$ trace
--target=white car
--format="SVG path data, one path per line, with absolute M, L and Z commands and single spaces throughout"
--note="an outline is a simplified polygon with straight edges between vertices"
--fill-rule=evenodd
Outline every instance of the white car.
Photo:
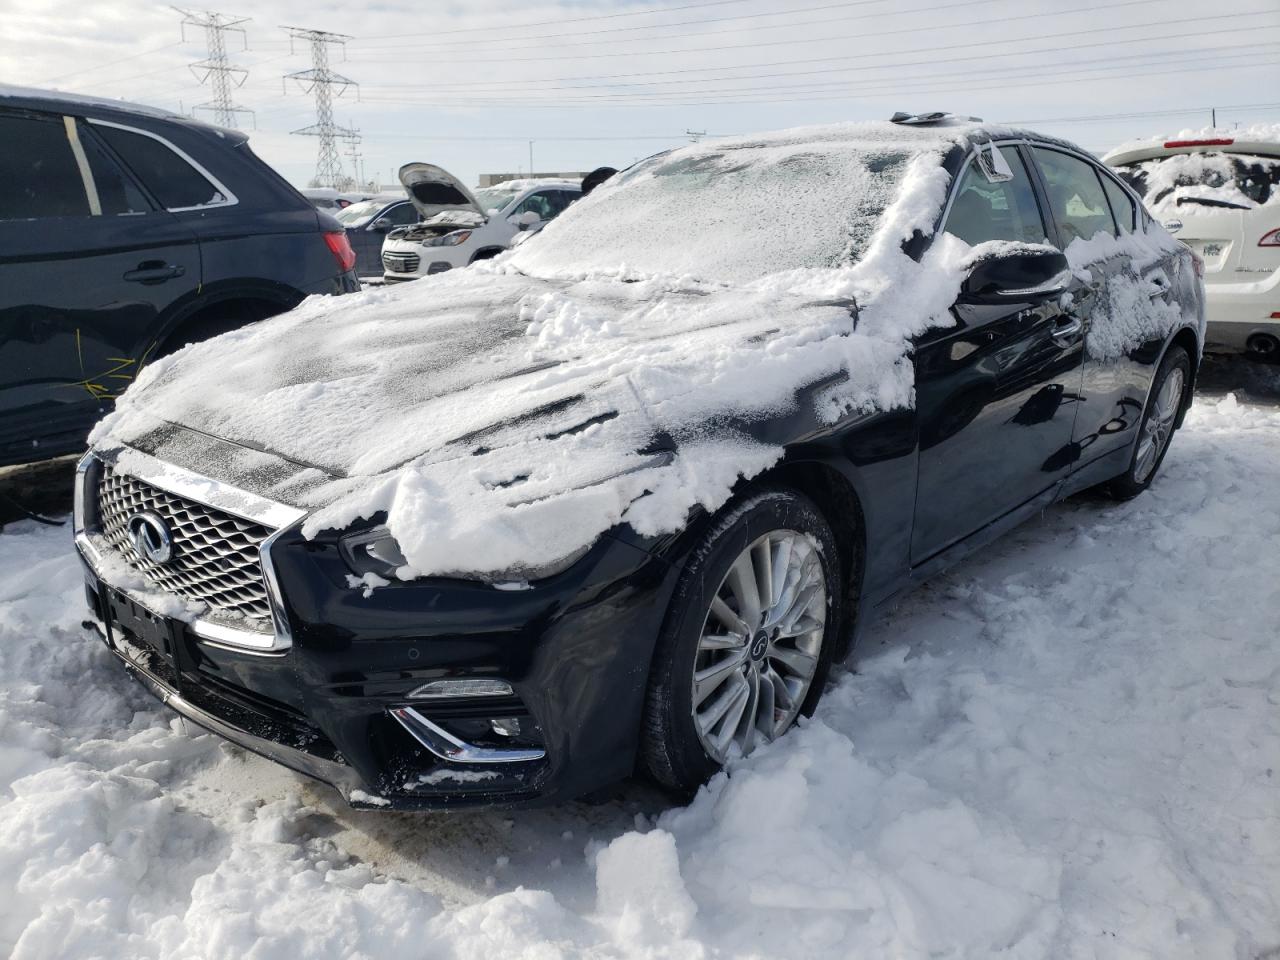
M 324 210 L 332 213 L 359 202 L 379 196 L 377 192 L 357 191 L 340 192 L 333 188 L 311 187 L 302 189 L 301 193 L 318 209 Z
M 1124 144 L 1107 154 L 1103 160 L 1142 195 L 1149 210 L 1171 233 L 1191 247 L 1204 261 L 1207 318 L 1206 349 L 1280 360 L 1280 125 L 1261 125 L 1239 130 L 1210 130 Z
M 513 180 L 472 192 L 443 168 L 424 163 L 410 163 L 401 168 L 399 176 L 423 221 L 389 232 L 381 250 L 385 281 L 411 280 L 471 264 L 478 260 L 491 258 L 507 249 L 521 232 L 535 232 L 569 206 L 581 193 L 579 182 L 572 180 Z

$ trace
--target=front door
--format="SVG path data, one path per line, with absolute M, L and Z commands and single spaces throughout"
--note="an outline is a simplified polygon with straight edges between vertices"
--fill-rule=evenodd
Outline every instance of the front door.
M 953 309 L 956 326 L 932 331 L 917 343 L 915 356 L 916 398 L 919 432 L 919 462 L 911 563 L 919 564 L 1013 510 L 1051 491 L 1068 471 L 1074 412 L 1080 389 L 1083 334 L 1067 299 L 1046 302 L 985 305 L 957 304 Z M 973 158 L 959 176 L 943 229 L 972 245 L 997 240 L 1043 243 L 1050 235 L 1033 181 L 1020 151 L 1012 144 L 999 149 L 1013 177 L 992 182 Z
M 0 194 L 0 463 L 25 461 L 76 450 L 89 429 L 136 374 L 161 312 L 196 290 L 201 278 L 199 247 L 193 234 L 171 214 L 157 208 L 79 122 L 64 116 L 0 111 L 0 177 L 7 187 Z

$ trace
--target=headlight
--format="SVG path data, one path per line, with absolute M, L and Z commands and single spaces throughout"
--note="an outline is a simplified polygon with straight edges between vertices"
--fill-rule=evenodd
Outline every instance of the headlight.
M 385 526 L 380 525 L 369 529 L 346 535 L 340 539 L 340 551 L 349 568 L 359 578 L 370 572 L 393 582 L 399 579 L 398 572 L 408 564 L 397 542 Z M 565 571 L 583 557 L 590 548 L 586 546 L 557 561 L 538 568 L 526 568 L 487 575 L 464 575 L 461 579 L 484 581 L 501 590 L 515 590 L 528 589 L 530 581 L 542 580 Z
M 443 246 L 454 246 L 459 245 L 466 241 L 471 235 L 473 231 L 469 230 L 458 230 L 426 240 L 423 245 L 436 247 Z
M 385 526 L 379 526 L 344 536 L 340 542 L 340 549 L 344 559 L 357 577 L 371 572 L 389 580 L 396 580 L 396 571 L 405 566 L 406 561 L 397 543 Z

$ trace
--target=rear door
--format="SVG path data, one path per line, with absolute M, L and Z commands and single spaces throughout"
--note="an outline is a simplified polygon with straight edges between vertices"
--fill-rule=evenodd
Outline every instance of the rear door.
M 917 343 L 915 356 L 917 405 L 920 435 L 918 479 L 912 545 L 912 564 L 920 563 L 1013 510 L 1052 490 L 1070 468 L 1064 453 L 1069 446 L 1081 379 L 1082 339 L 1074 315 L 1057 300 L 1037 304 L 955 305 L 955 327 L 931 331 Z M 994 239 L 1042 244 L 1052 231 L 1021 149 L 1009 143 L 1000 148 L 1013 179 L 991 183 L 975 156 L 959 176 L 942 229 L 973 245 Z
M 196 290 L 202 277 L 199 249 L 192 233 L 161 209 L 80 120 L 68 116 L 0 110 L 0 178 L 6 186 L 0 193 L 0 462 L 19 462 L 77 450 L 87 431 L 135 376 L 162 314 Z
M 1186 278 L 1176 255 L 1137 259 L 1120 244 L 1085 260 L 1077 252 L 1067 252 L 1082 286 L 1075 294 L 1088 296 L 1079 305 L 1086 315 L 1086 352 L 1080 401 L 1077 406 L 1071 456 L 1078 470 L 1110 454 L 1123 460 L 1131 446 L 1166 334 L 1142 334 L 1153 311 L 1175 310 Z M 1101 234 L 1122 239 L 1139 228 L 1141 212 L 1132 196 L 1107 169 L 1077 154 L 1049 146 L 1036 146 L 1031 150 L 1043 179 L 1064 252 L 1076 240 L 1087 241 Z

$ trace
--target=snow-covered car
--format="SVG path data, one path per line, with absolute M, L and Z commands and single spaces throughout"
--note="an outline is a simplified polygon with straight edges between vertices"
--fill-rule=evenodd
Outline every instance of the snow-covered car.
M 1280 361 L 1280 125 L 1259 125 L 1243 129 L 1187 131 L 1172 137 L 1128 142 L 1107 154 L 1103 160 L 1144 197 L 1146 205 L 1170 233 L 1190 246 L 1204 260 L 1208 318 L 1206 350 L 1248 354 Z
M 422 222 L 388 233 L 381 252 L 386 281 L 412 280 L 491 258 L 506 250 L 519 234 L 536 232 L 564 211 L 580 194 L 580 183 L 572 180 L 523 178 L 472 191 L 444 169 L 427 163 L 410 163 L 401 168 L 398 175 L 420 215 Z
M 302 189 L 301 193 L 318 209 L 334 213 L 351 205 L 371 198 L 378 195 L 374 192 L 360 191 L 339 191 L 333 188 L 312 187 Z
M 1083 150 L 1032 133 L 943 118 L 925 126 L 886 122 L 806 129 L 689 145 L 623 171 L 507 257 L 420 283 L 330 301 L 314 298 L 285 316 L 194 346 L 150 366 L 96 431 L 80 468 L 75 525 L 90 606 L 108 644 L 138 678 L 182 715 L 268 757 L 335 785 L 351 803 L 410 809 L 543 802 L 577 796 L 643 768 L 663 784 L 686 791 L 814 709 L 831 664 L 847 656 L 859 628 L 897 594 L 1074 491 L 1100 486 L 1117 499 L 1136 496 L 1152 483 L 1191 399 L 1203 334 L 1202 290 L 1194 254 L 1146 216 L 1132 192 Z

